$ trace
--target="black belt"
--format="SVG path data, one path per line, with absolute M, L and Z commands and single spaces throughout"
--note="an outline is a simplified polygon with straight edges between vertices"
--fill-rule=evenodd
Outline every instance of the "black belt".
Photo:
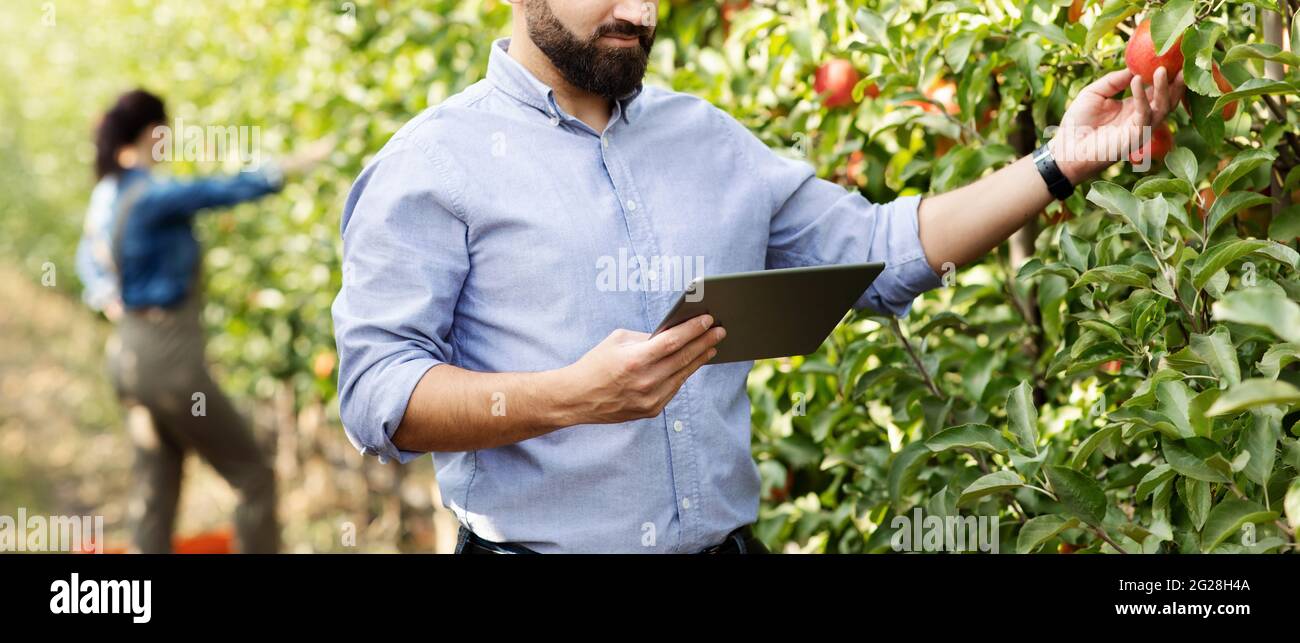
M 462 554 L 533 554 L 540 553 L 515 543 L 486 541 L 460 524 L 456 552 Z M 696 553 L 703 554 L 764 554 L 771 552 L 753 535 L 749 525 L 745 525 L 733 531 L 721 542 Z

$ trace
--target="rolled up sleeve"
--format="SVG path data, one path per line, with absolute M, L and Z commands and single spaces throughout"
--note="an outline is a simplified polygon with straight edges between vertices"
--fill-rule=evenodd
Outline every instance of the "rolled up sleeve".
M 332 308 L 339 362 L 340 413 L 348 438 L 364 455 L 377 455 L 382 463 L 394 458 L 404 464 L 422 453 L 400 450 L 391 440 L 404 415 L 415 386 L 430 368 L 454 359 L 450 338 L 455 306 L 469 268 L 466 224 L 454 212 L 445 175 L 436 161 L 404 140 L 395 140 L 360 174 L 349 195 L 342 220 L 343 254 L 343 281 Z
M 779 156 L 733 119 L 723 114 L 733 129 L 752 174 L 769 193 L 772 205 L 766 267 L 770 269 L 848 263 L 884 262 L 886 268 L 855 304 L 855 308 L 867 308 L 901 317 L 908 313 L 915 298 L 943 282 L 929 265 L 919 237 L 918 212 L 921 196 L 902 197 L 885 204 L 874 204 L 858 193 L 817 177 L 811 164 Z

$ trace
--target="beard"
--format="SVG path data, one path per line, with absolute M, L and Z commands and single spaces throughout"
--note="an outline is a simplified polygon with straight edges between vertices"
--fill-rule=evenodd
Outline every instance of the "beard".
M 655 37 L 655 27 L 638 25 L 622 20 L 600 26 L 588 40 L 581 39 L 566 28 L 551 11 L 547 0 L 529 0 L 523 4 L 528 33 L 533 42 L 549 59 L 565 80 L 576 88 L 613 100 L 627 96 L 641 85 L 648 63 L 648 59 Z M 598 44 L 598 40 L 605 35 L 636 36 L 639 42 L 638 47 L 608 47 Z

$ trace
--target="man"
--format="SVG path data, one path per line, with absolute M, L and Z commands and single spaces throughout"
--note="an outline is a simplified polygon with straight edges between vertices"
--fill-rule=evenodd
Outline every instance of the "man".
M 1106 149 L 1164 118 L 1182 85 L 1159 74 L 1150 92 L 1126 71 L 1108 75 L 1086 89 L 1070 109 L 1051 150 L 1042 175 L 1030 157 L 950 194 L 875 204 L 815 176 L 811 166 L 779 157 L 728 115 L 698 98 L 641 85 L 655 33 L 640 0 L 514 0 L 513 36 L 493 44 L 486 78 L 419 116 L 397 133 L 359 177 L 347 201 L 343 221 L 344 279 L 333 309 L 340 360 L 340 409 L 348 436 L 365 453 L 403 462 L 434 451 L 441 496 L 463 525 L 458 551 L 617 552 L 763 551 L 746 527 L 756 519 L 760 484 L 750 452 L 749 403 L 744 386 L 750 362 L 702 366 L 726 332 L 705 315 L 651 338 L 647 334 L 678 297 L 652 266 L 642 279 L 610 279 L 607 270 L 627 257 L 665 258 L 672 267 L 702 264 L 706 274 L 881 260 L 888 266 L 856 305 L 903 316 L 917 295 L 939 284 L 942 267 L 977 260 L 1035 215 L 1057 195 L 1110 165 L 1067 150 Z M 1129 83 L 1140 100 L 1111 101 Z

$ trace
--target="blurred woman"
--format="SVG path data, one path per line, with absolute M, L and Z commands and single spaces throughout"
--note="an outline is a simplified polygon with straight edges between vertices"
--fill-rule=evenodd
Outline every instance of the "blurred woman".
M 102 119 L 96 132 L 95 187 L 77 255 L 77 268 L 85 287 L 84 300 L 116 323 L 107 353 L 110 377 L 127 413 L 127 427 L 135 447 L 137 483 L 129 510 L 135 529 L 134 548 L 144 553 L 170 552 L 184 456 L 192 449 L 209 462 L 241 495 L 235 519 L 240 550 L 251 553 L 274 553 L 279 546 L 274 475 L 268 455 L 260 449 L 250 429 L 208 373 L 200 315 L 202 310 L 201 250 L 192 230 L 195 216 L 204 210 L 235 205 L 279 192 L 285 176 L 302 172 L 319 162 L 328 152 L 329 142 L 320 142 L 280 162 L 233 175 L 184 181 L 159 177 L 150 170 L 160 158 L 161 136 L 167 136 L 167 113 L 162 99 L 141 89 L 122 95 Z

